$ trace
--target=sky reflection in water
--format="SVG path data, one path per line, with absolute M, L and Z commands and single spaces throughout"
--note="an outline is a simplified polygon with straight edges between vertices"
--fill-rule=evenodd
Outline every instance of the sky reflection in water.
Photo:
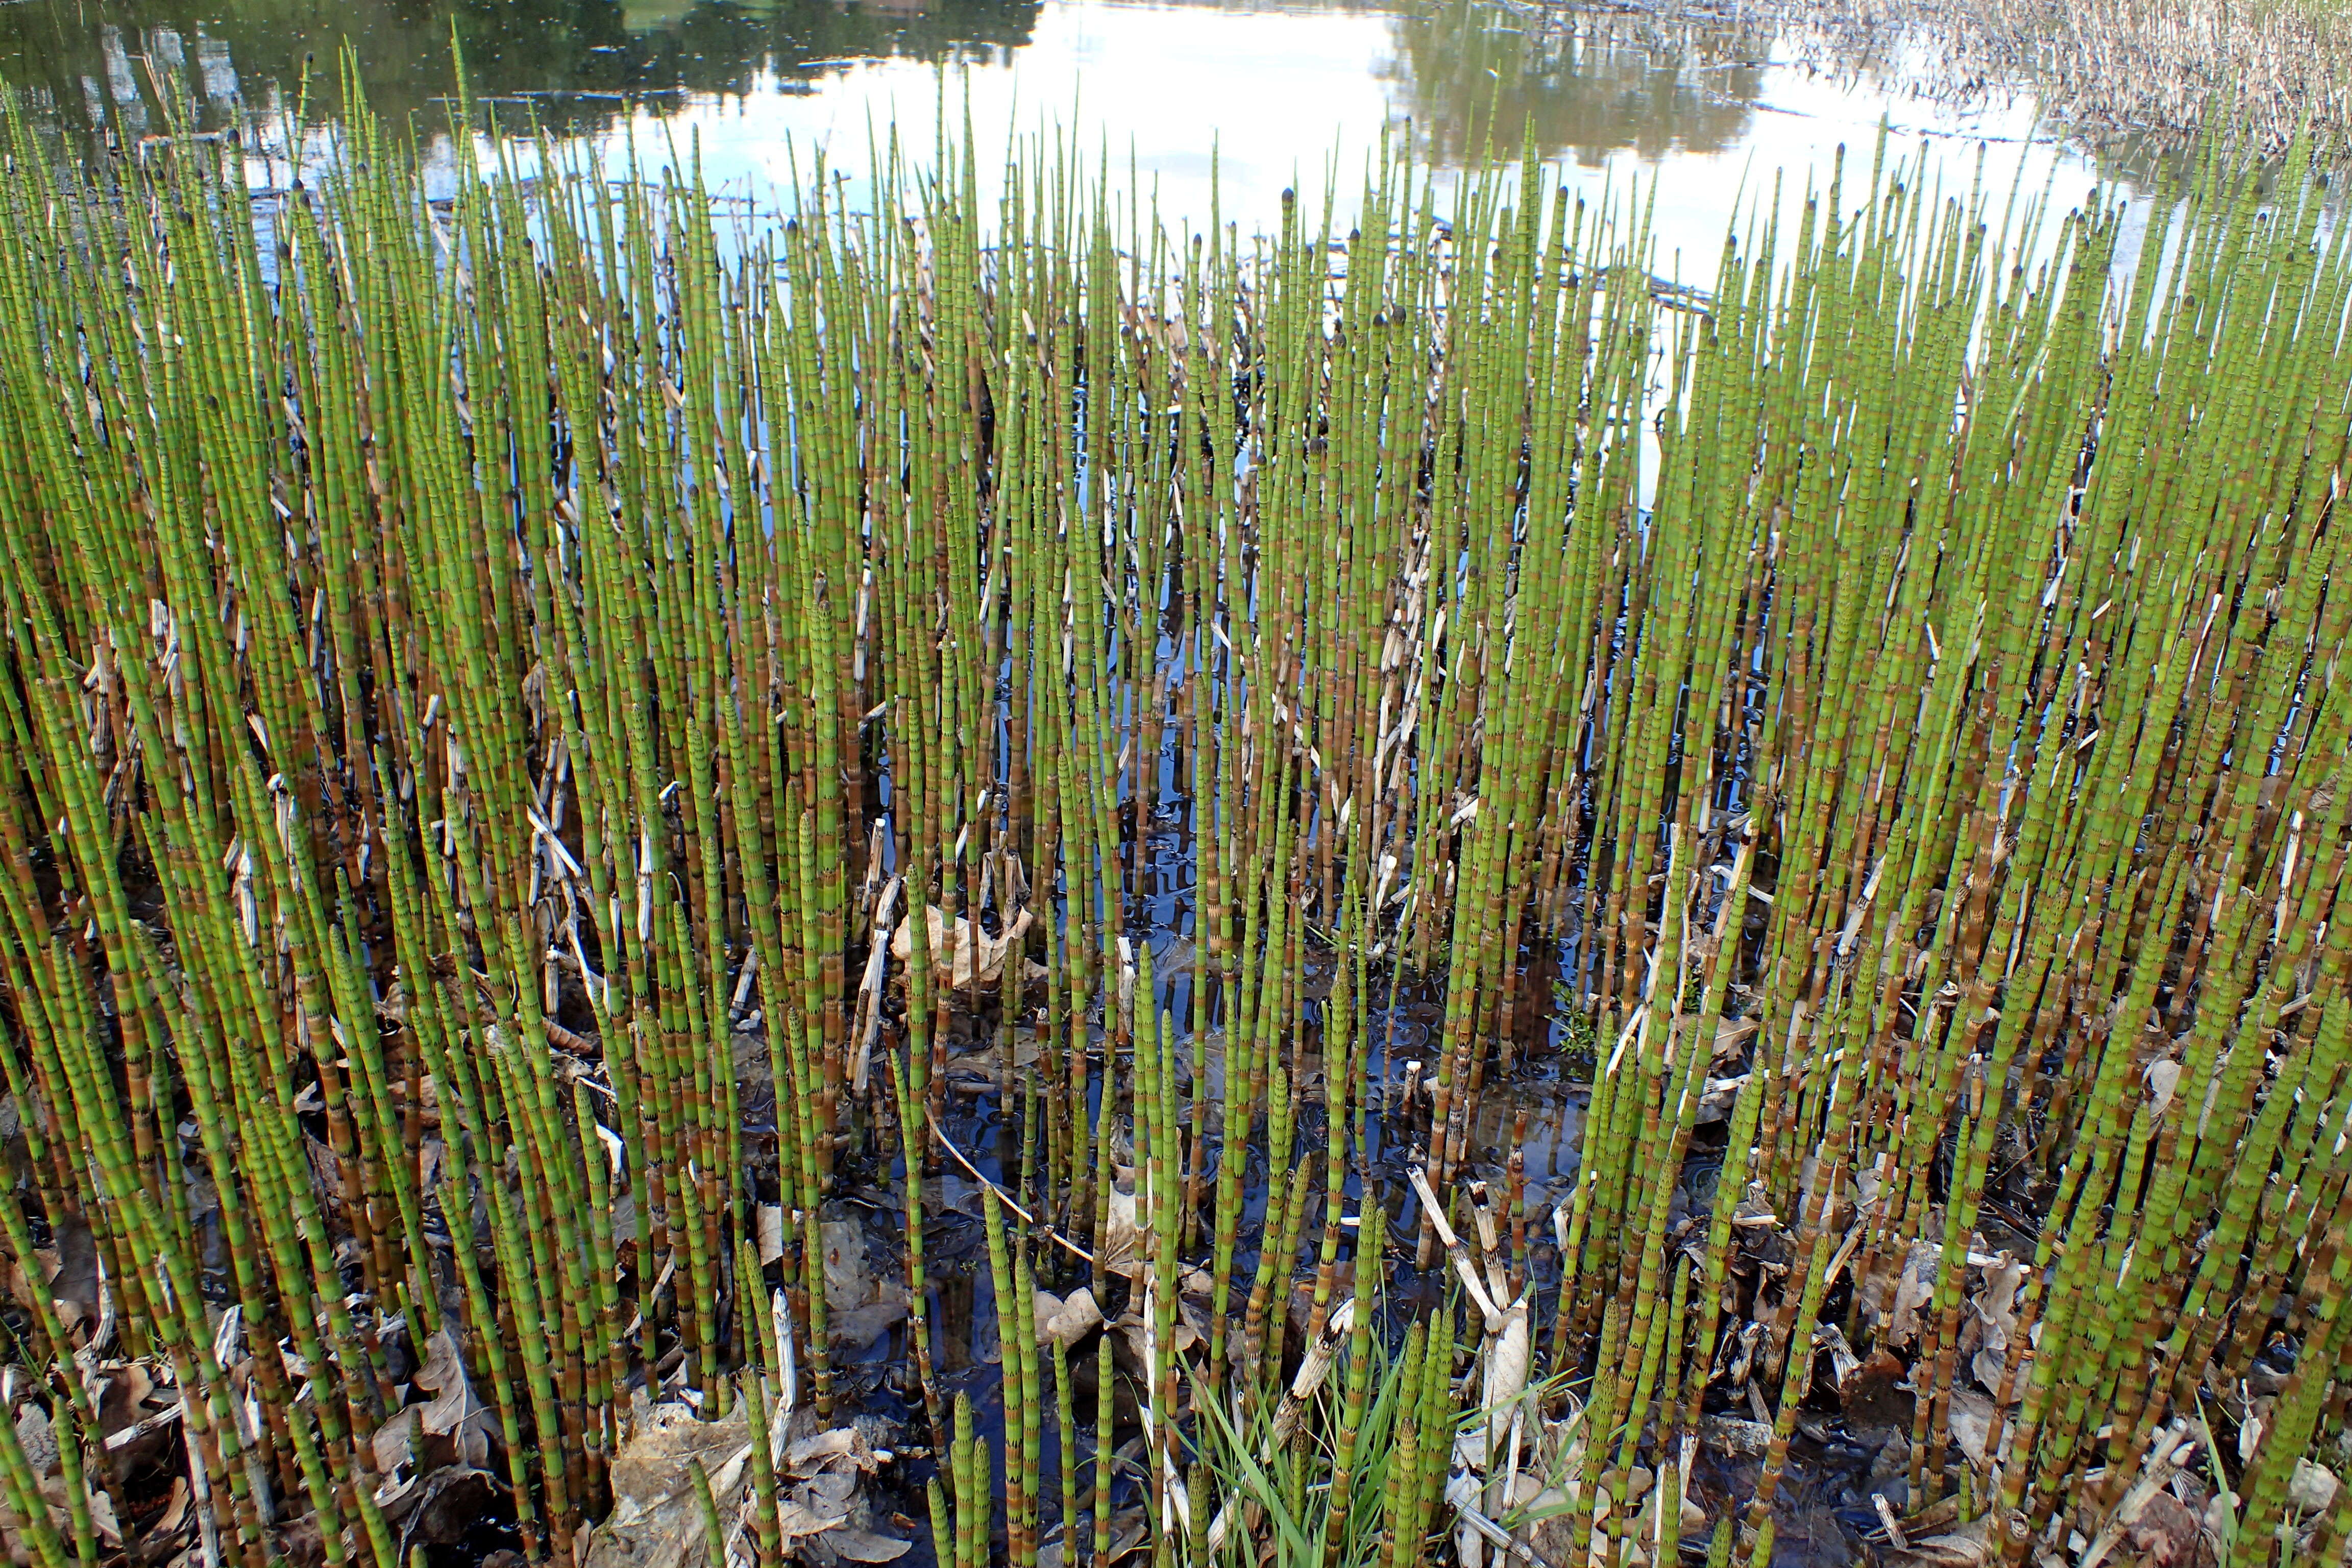
M 1053 125 L 1122 178 L 1130 164 L 1164 217 L 1197 227 L 1210 220 L 1213 190 L 1225 218 L 1254 231 L 1276 222 L 1281 190 L 1297 187 L 1313 221 L 1333 171 L 1342 232 L 1366 163 L 1385 137 L 1403 137 L 1442 171 L 1493 147 L 1516 153 L 1524 132 L 1587 197 L 1649 200 L 1654 172 L 1658 271 L 1702 282 L 1711 278 L 1727 225 L 1785 169 L 1784 201 L 1799 201 L 1807 177 L 1823 182 L 1839 146 L 1866 161 L 1885 115 L 1906 159 L 1925 157 L 1947 190 L 1968 190 L 1981 151 L 1990 188 L 2048 189 L 2062 211 L 2086 194 L 2096 173 L 2084 156 L 2034 139 L 2031 104 L 1997 102 L 1958 110 L 1909 96 L 1901 71 L 1859 64 L 1820 74 L 1769 33 L 1728 24 L 1668 31 L 1632 17 L 1544 21 L 1486 0 L 1398 0 L 1398 4 L 1149 5 L 1104 0 L 783 0 L 758 6 L 703 0 L 471 0 L 457 5 L 410 0 L 205 0 L 107 5 L 82 0 L 30 0 L 0 8 L 0 69 L 54 126 L 79 127 L 103 114 L 131 135 L 161 129 L 142 90 L 151 58 L 188 80 L 215 124 L 239 101 L 280 127 L 291 117 L 304 59 L 312 61 L 311 121 L 331 105 L 335 53 L 348 37 L 376 109 L 436 128 L 446 113 L 454 30 L 476 90 L 617 164 L 697 145 L 710 185 L 766 208 L 823 148 L 832 164 L 863 171 L 870 141 L 896 133 L 919 160 L 932 148 L 944 67 L 950 116 L 969 114 L 983 152 Z

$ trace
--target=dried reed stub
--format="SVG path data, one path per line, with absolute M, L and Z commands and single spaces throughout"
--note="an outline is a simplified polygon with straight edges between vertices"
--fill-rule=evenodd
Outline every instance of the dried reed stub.
M 0 224 L 1 951 L 12 1352 L 0 1459 L 14 1544 L 46 1568 L 113 1552 L 396 1563 L 446 1526 L 458 1476 L 530 1557 L 612 1563 L 642 1498 L 690 1499 L 681 1552 L 883 1562 L 909 1548 L 876 1491 L 922 1503 L 940 1562 L 1348 1563 L 1659 1561 L 1678 1546 L 1769 1563 L 1806 1401 L 1896 1404 L 1873 1486 L 1885 1536 L 1991 1561 L 2105 1558 L 2185 1518 L 2272 1554 L 2340 1548 L 2347 1209 L 2345 595 L 2332 508 L 2347 453 L 2347 240 L 2307 183 L 2269 192 L 2210 159 L 2165 237 L 2119 269 L 2125 208 L 1942 195 L 1896 161 L 1828 172 L 1793 222 L 1728 247 L 1703 312 L 1656 298 L 1642 216 L 1518 169 L 1440 187 L 1402 153 L 1375 163 L 1349 236 L 1287 203 L 1265 238 L 1174 236 L 1056 154 L 1022 152 L 986 205 L 971 146 L 877 169 L 871 211 L 813 184 L 790 225 L 724 243 L 693 177 L 515 179 L 506 140 L 446 205 L 424 200 L 415 155 L 354 107 L 334 172 L 257 233 L 224 148 L 193 141 L 62 174 L 17 120 Z M 1594 1058 L 1578 1166 L 1548 1192 L 1478 1135 L 1479 1112 L 1549 1040 L 1557 995 Z M 877 1433 L 858 1350 L 899 1342 L 912 1430 Z M 948 1289 L 986 1278 L 995 1372 L 972 1372 Z M 1413 1079 L 1395 1037 L 1408 981 L 1429 1007 Z M 960 1131 L 971 1092 L 992 1102 L 986 1145 Z

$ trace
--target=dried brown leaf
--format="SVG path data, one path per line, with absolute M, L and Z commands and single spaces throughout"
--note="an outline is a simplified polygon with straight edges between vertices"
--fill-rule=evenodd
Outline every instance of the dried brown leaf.
M 1864 1317 L 1878 1327 L 1878 1342 L 1891 1349 L 1903 1349 L 1916 1342 L 1923 1329 L 1923 1314 L 1932 1302 L 1941 1258 L 1941 1245 L 1922 1238 L 1911 1244 L 1889 1290 L 1883 1280 L 1872 1280 L 1871 1297 L 1863 1302 Z
M 826 1531 L 822 1538 L 822 1544 L 840 1557 L 861 1563 L 886 1563 L 897 1560 L 910 1549 L 911 1542 L 847 1527 L 842 1527 Z
M 479 1426 L 488 1419 L 488 1409 L 474 1394 L 460 1358 L 446 1328 L 426 1340 L 426 1363 L 413 1374 L 414 1383 L 436 1395 L 422 1410 L 421 1420 L 424 1431 L 430 1436 L 445 1436 Z
M 1065 1350 L 1069 1349 L 1105 1321 L 1089 1288 L 1081 1285 L 1064 1299 L 1042 1290 L 1034 1292 L 1034 1302 L 1039 1339 Z
M 1108 1219 L 1097 1253 L 1106 1269 L 1132 1279 L 1142 1271 L 1149 1238 L 1138 1221 L 1138 1204 L 1129 1173 L 1123 1181 L 1115 1183 L 1108 1197 Z
M 784 1473 L 794 1478 L 807 1478 L 845 1464 L 870 1473 L 880 1463 L 864 1438 L 854 1427 L 844 1426 L 821 1430 L 793 1444 L 784 1454 Z
M 1983 1269 L 1983 1287 L 1971 1297 L 1970 1306 L 1977 1343 L 1970 1363 L 1972 1373 L 1988 1392 L 1998 1392 L 2005 1371 L 2008 1353 L 2018 1330 L 2018 1296 L 2027 1275 L 2027 1265 L 2004 1252 L 1998 1262 Z M 1963 1349 L 1969 1342 L 1964 1335 Z
M 946 911 L 933 904 L 927 909 L 929 957 L 939 978 L 955 988 L 966 987 L 976 978 L 983 984 L 995 984 L 1008 957 L 1018 949 L 1034 918 L 1024 908 L 1001 935 L 990 936 L 963 916 L 955 918 L 950 931 Z M 901 921 L 891 940 L 892 957 L 903 964 L 910 960 L 912 949 L 911 916 Z
M 816 1535 L 833 1530 L 847 1518 L 846 1510 L 825 1510 L 796 1500 L 782 1501 L 778 1509 L 781 1532 L 787 1542 L 798 1537 Z
M 1948 1416 L 1949 1434 L 1970 1463 L 1981 1471 L 1990 1466 L 1989 1451 L 1996 1426 L 1996 1416 L 1990 1395 L 1957 1387 L 1951 1392 Z

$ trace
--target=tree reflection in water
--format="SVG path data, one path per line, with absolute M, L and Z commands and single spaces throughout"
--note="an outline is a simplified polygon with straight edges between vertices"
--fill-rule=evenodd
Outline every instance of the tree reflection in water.
M 410 114 L 438 119 L 454 79 L 452 37 L 459 41 L 472 89 L 483 99 L 528 98 L 541 124 L 558 134 L 594 132 L 617 121 L 623 95 L 810 90 L 824 75 L 856 60 L 895 58 L 953 64 L 998 62 L 1033 36 L 1040 0 L 774 0 L 755 5 L 728 0 L 28 0 L 0 7 L 0 78 L 29 94 L 39 114 L 84 128 L 101 111 L 131 135 L 159 129 L 145 96 L 150 62 L 183 74 L 212 123 L 235 111 L 237 91 L 247 111 L 286 112 L 309 61 L 315 118 L 332 107 L 335 60 L 346 39 L 357 49 L 372 106 L 395 122 Z
M 1550 12 L 1498 5 L 1488 0 L 1438 0 L 1398 17 L 1391 73 L 1425 156 L 1455 166 L 1476 155 L 1491 133 L 1497 153 L 1517 153 L 1530 132 L 1536 152 L 1547 158 L 1569 154 L 1589 168 L 1628 148 L 1651 160 L 1678 152 L 1711 154 L 1730 148 L 1746 137 L 1762 88 L 1770 33 L 1730 21 L 1664 26 L 1643 16 Z

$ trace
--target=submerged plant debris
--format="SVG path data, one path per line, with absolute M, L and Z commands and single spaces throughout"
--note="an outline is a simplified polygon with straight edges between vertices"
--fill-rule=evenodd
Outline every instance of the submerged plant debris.
M 496 132 L 448 201 L 353 92 L 331 167 L 255 207 L 232 141 L 162 137 L 89 168 L 60 169 L 18 117 L 0 211 L 0 955 L 5 1542 L 23 1563 L 484 1564 L 1381 1565 L 2331 1561 L 2346 1543 L 2348 837 L 2341 529 L 2352 252 L 2307 176 L 2266 187 L 2215 153 L 2173 211 L 1924 182 L 1893 149 L 1811 175 L 1801 211 L 1759 204 L 1704 296 L 1654 286 L 1643 206 L 1582 196 L 1535 164 L 1441 183 L 1401 151 L 1375 163 L 1349 229 L 1297 205 L 1193 236 L 1050 147 L 881 154 L 867 207 L 815 178 L 784 225 L 727 230 L 690 172 L 604 182 Z

